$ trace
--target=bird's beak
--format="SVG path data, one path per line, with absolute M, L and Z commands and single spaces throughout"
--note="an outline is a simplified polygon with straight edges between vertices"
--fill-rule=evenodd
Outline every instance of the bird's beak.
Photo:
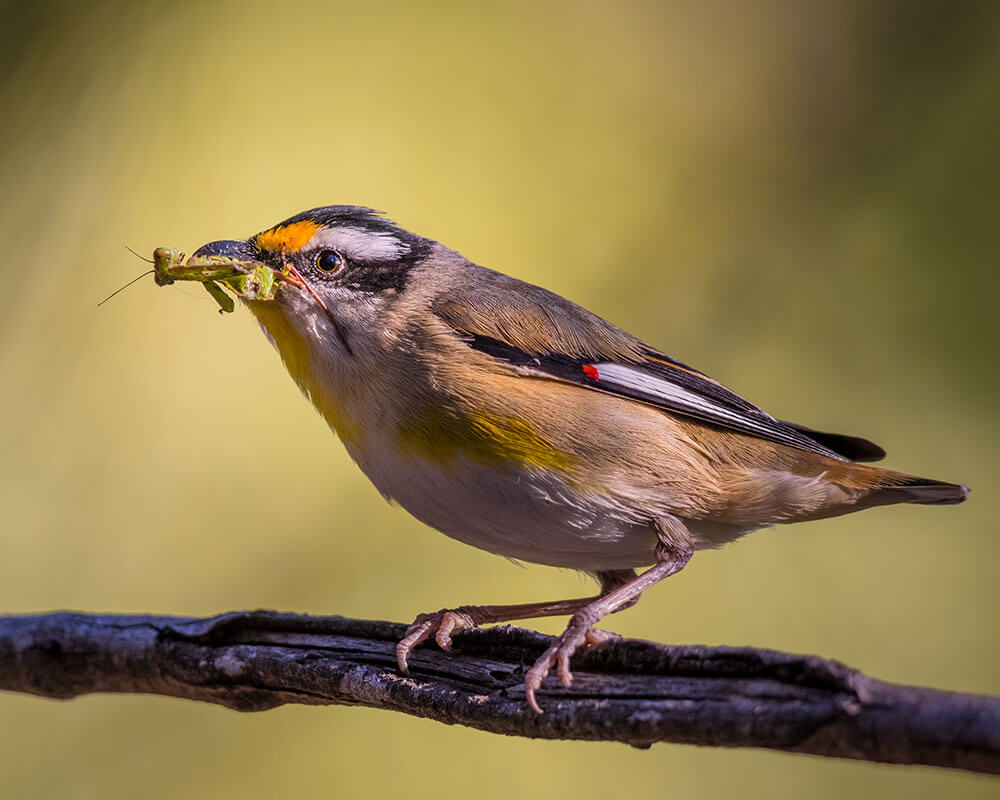
M 216 256 L 235 260 L 256 261 L 257 251 L 247 241 L 221 240 L 204 245 L 194 252 L 192 257 L 199 257 Z
M 215 257 L 229 259 L 242 262 L 249 262 L 265 266 L 260 259 L 258 249 L 246 241 L 230 240 L 219 240 L 204 245 L 196 250 L 190 258 Z M 305 285 L 297 271 L 273 270 L 275 280 L 289 283 L 300 288 L 305 288 Z
M 286 263 L 284 270 L 274 270 L 275 279 L 291 284 L 306 291 L 315 301 L 331 321 L 338 337 L 349 356 L 353 354 L 342 325 L 330 311 L 326 304 L 307 282 L 293 265 Z M 258 252 L 255 247 L 244 241 L 228 240 L 221 240 L 203 245 L 193 254 L 192 258 L 212 256 L 259 263 Z

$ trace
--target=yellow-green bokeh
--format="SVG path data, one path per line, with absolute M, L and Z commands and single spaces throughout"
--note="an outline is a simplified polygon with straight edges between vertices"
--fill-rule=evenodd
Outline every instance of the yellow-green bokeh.
M 22 612 L 58 609 L 199 614 L 259 606 L 401 620 L 451 603 L 528 601 L 589 590 L 576 573 L 512 564 L 445 539 L 382 502 L 298 392 L 245 312 L 223 318 L 197 288 L 158 289 L 147 279 L 97 310 L 95 302 L 145 268 L 123 249 L 194 248 L 210 239 L 244 237 L 308 207 L 332 203 L 367 204 L 475 259 L 563 293 L 715 376 L 779 416 L 873 438 L 888 447 L 891 467 L 972 485 L 971 501 L 961 508 L 897 508 L 757 534 L 720 552 L 706 553 L 611 624 L 618 632 L 666 641 L 745 644 L 832 656 L 888 680 L 999 694 L 996 372 L 1000 183 L 1000 6 L 993 3 L 831 2 L 598 3 L 68 2 L 3 3 L 0 266 L 0 610 Z M 18 798 L 358 796 L 903 797 L 989 796 L 996 783 L 977 777 L 760 752 L 520 741 L 364 709 L 287 708 L 253 716 L 163 698 L 91 697 L 66 704 L 8 695 L 0 698 L 0 796 Z

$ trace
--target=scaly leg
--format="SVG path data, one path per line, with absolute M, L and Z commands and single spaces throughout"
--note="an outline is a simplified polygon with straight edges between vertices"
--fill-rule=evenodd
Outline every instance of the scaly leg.
M 404 638 L 397 645 L 397 660 L 401 672 L 408 673 L 408 657 L 413 648 L 433 636 L 438 645 L 445 651 L 451 650 L 451 634 L 455 631 L 485 624 L 540 617 L 572 614 L 588 606 L 619 587 L 626 585 L 635 578 L 635 570 L 611 570 L 595 573 L 601 584 L 600 594 L 595 597 L 512 605 L 465 606 L 419 615 L 409 627 Z M 614 610 L 627 607 L 623 604 Z
M 534 695 L 553 666 L 557 664 L 557 672 L 563 686 L 569 687 L 572 681 L 570 662 L 572 655 L 586 642 L 593 642 L 608 636 L 597 637 L 593 626 L 605 616 L 635 603 L 644 591 L 660 581 L 680 571 L 688 562 L 694 550 L 689 547 L 679 551 L 661 544 L 657 552 L 658 564 L 605 595 L 579 607 L 573 614 L 565 630 L 525 674 L 525 688 L 527 701 L 533 710 L 539 714 L 543 713 Z
M 452 633 L 456 630 L 475 627 L 480 624 L 566 614 L 572 614 L 566 629 L 525 674 L 526 700 L 536 713 L 543 713 L 534 695 L 554 664 L 563 685 L 567 687 L 573 682 L 569 665 L 571 657 L 583 644 L 604 641 L 612 634 L 595 630 L 593 626 L 605 616 L 633 605 L 645 590 L 682 569 L 692 557 L 694 546 L 690 534 L 682 521 L 674 517 L 666 517 L 655 522 L 659 541 L 656 551 L 657 564 L 637 577 L 633 570 L 600 571 L 595 574 L 601 582 L 601 593 L 595 597 L 551 602 L 498 606 L 465 606 L 419 615 L 409 627 L 406 636 L 397 644 L 397 662 L 402 673 L 408 673 L 408 657 L 413 648 L 433 636 L 441 649 L 450 650 Z

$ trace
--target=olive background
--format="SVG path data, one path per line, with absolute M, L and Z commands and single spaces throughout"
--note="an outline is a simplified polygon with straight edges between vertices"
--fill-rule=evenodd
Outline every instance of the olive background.
M 842 2 L 644 3 L 4 2 L 1 28 L 0 231 L 0 609 L 11 613 L 63 609 L 203 615 L 256 606 L 406 621 L 419 612 L 462 603 L 522 602 L 588 593 L 592 582 L 571 571 L 515 564 L 446 539 L 381 500 L 296 388 L 246 312 L 222 317 L 199 286 L 156 287 L 148 277 L 98 309 L 101 298 L 148 267 L 124 250 L 193 249 L 212 239 L 246 237 L 306 208 L 329 204 L 366 204 L 480 262 L 558 291 L 713 376 L 781 418 L 873 438 L 889 450 L 888 466 L 973 487 L 969 502 L 958 508 L 899 507 L 756 533 L 717 552 L 706 552 L 605 627 L 657 641 L 758 646 L 834 657 L 884 680 L 999 694 L 997 603 L 997 274 L 1000 167 L 1000 5 L 993 2 Z M 65 703 L 0 695 L 0 795 L 13 798 L 399 796 L 939 797 L 997 797 L 996 780 L 923 768 L 901 768 L 760 751 L 517 740 L 364 708 L 283 708 L 252 716 L 168 698 L 92 696 Z M 565 620 L 539 621 L 538 629 L 556 633 Z

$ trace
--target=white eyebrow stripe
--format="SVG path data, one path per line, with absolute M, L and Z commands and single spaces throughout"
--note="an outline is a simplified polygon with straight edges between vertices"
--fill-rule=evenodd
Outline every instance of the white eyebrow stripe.
M 349 259 L 364 261 L 392 260 L 405 254 L 410 248 L 391 233 L 379 232 L 352 227 L 343 227 L 324 230 L 317 233 L 309 243 L 310 249 L 321 249 L 325 248 L 337 250 Z

